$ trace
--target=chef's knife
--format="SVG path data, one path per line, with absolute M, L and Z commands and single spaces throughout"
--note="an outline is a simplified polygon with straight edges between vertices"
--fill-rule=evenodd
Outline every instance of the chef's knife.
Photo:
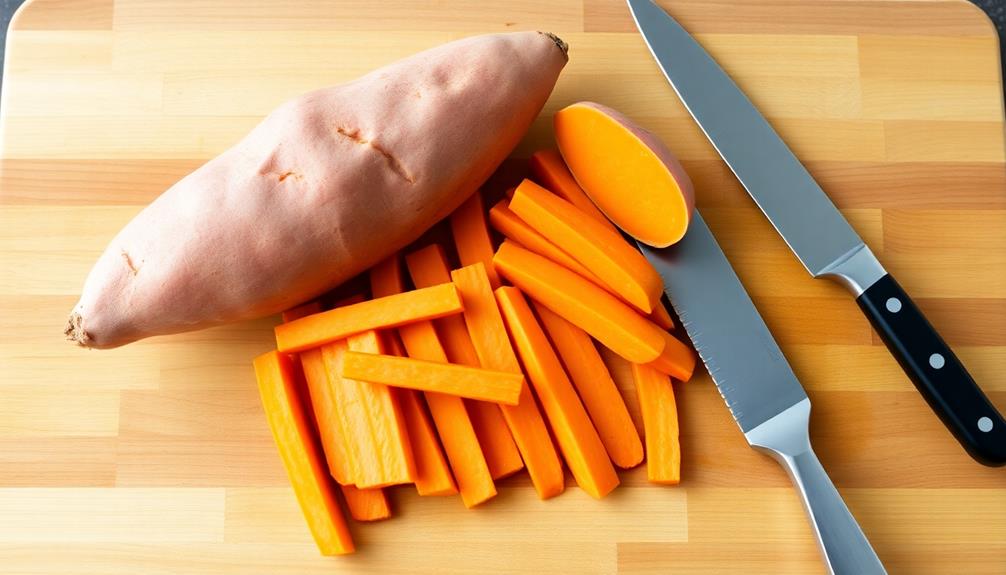
M 850 290 L 880 336 L 937 415 L 974 459 L 986 465 L 1006 465 L 1006 423 L 949 347 L 891 275 L 885 269 L 782 140 L 744 94 L 708 54 L 675 20 L 649 0 L 627 0 L 637 25 L 657 63 L 675 91 L 729 167 L 811 275 L 836 280 Z
M 810 443 L 808 429 L 810 401 L 768 329 L 701 216 L 697 211 L 685 236 L 679 243 L 668 248 L 656 249 L 640 244 L 644 254 L 662 276 L 667 294 L 694 346 L 748 442 L 755 448 L 768 453 L 786 469 L 798 490 L 831 573 L 842 575 L 867 575 L 885 573 L 883 566 L 814 453 Z

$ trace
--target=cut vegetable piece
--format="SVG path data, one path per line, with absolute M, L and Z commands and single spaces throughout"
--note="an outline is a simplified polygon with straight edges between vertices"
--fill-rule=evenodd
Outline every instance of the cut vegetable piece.
M 322 311 L 321 303 L 317 300 L 312 300 L 287 310 L 282 313 L 282 321 L 285 323 L 310 315 L 318 313 Z
M 659 302 L 663 287 L 662 279 L 653 267 L 639 251 L 616 232 L 606 228 L 595 219 L 585 214 L 569 202 L 529 180 L 524 180 L 518 187 L 510 204 L 510 209 L 530 226 L 589 269 L 609 288 L 638 309 L 648 315 Z
M 577 181 L 596 206 L 619 227 L 638 240 L 656 247 L 665 247 L 680 240 L 688 227 L 694 207 L 694 194 L 691 181 L 675 157 L 661 140 L 617 111 L 592 102 L 580 102 L 558 111 L 554 117 L 555 136 L 563 159 Z
M 323 555 L 347 554 L 354 551 L 354 545 L 334 492 L 334 487 L 323 459 L 313 438 L 306 410 L 299 396 L 297 377 L 292 362 L 286 355 L 273 351 L 255 358 L 254 365 L 262 402 L 273 436 L 299 504 L 318 548 Z
M 375 298 L 381 298 L 405 292 L 405 287 L 399 255 L 395 253 L 370 269 L 369 274 L 369 279 L 371 290 L 371 295 Z
M 321 348 L 304 351 L 299 356 L 308 387 L 312 408 L 330 473 L 337 482 L 343 485 L 356 483 L 352 473 L 353 466 L 350 459 L 351 455 L 345 441 L 345 435 L 343 416 L 338 412 L 339 404 L 334 397 L 331 383 L 323 360 Z
M 414 455 L 416 470 L 415 485 L 420 496 L 436 496 L 457 494 L 458 490 L 440 445 L 432 422 L 424 407 L 419 393 L 408 389 L 395 389 L 401 405 Z
M 486 221 L 484 202 L 480 191 L 476 191 L 473 195 L 454 211 L 450 217 L 450 224 L 458 256 L 462 266 L 469 265 L 479 262 L 484 263 L 493 290 L 501 285 L 499 277 L 491 265 L 494 249 Z
M 456 288 L 451 283 L 430 287 L 379 298 L 319 313 L 276 326 L 275 333 L 279 350 L 285 353 L 292 353 L 315 347 L 368 330 L 390 328 L 425 319 L 431 319 L 462 312 L 462 303 Z
M 494 228 L 506 237 L 529 250 L 549 259 L 559 264 L 599 285 L 603 286 L 601 280 L 575 259 L 531 227 L 510 210 L 508 200 L 502 200 L 490 210 L 490 221 Z
M 500 409 L 496 404 L 473 400 L 465 400 L 470 420 L 493 480 L 504 477 L 522 469 L 524 465 L 519 452 Z M 474 367 L 480 367 L 479 361 L 462 316 L 453 315 L 435 320 L 434 324 L 449 362 Z M 414 283 L 418 288 L 450 281 L 450 272 L 443 249 L 439 244 L 432 244 L 406 256 L 406 263 Z
M 545 188 L 565 199 L 589 216 L 593 217 L 613 231 L 617 231 L 615 227 L 593 202 L 576 181 L 558 150 L 554 149 L 546 149 L 535 152 L 530 158 L 529 165 L 533 180 Z
M 547 338 L 523 296 L 517 288 L 507 286 L 497 289 L 495 294 L 513 342 L 545 412 L 561 451 L 579 486 L 595 498 L 601 499 L 619 484 L 618 477 L 601 440 Z
M 494 258 L 494 264 L 503 276 L 529 296 L 580 328 L 605 345 L 628 360 L 637 363 L 647 363 L 659 357 L 665 344 L 662 330 L 604 289 L 544 257 L 516 245 L 509 241 L 504 241 Z
M 662 302 L 658 302 L 653 311 L 648 318 L 662 329 L 666 330 L 670 330 L 674 328 L 674 322 L 666 308 Z
M 391 388 L 397 396 L 405 418 L 416 465 L 416 481 L 417 491 L 421 496 L 432 495 L 451 495 L 459 493 L 442 450 L 429 415 L 423 407 L 423 400 L 415 390 L 400 388 Z M 372 284 L 372 289 L 376 288 L 388 295 L 404 290 L 404 282 L 400 273 L 383 275 L 383 280 Z M 387 351 L 392 355 L 403 357 L 407 355 L 397 330 L 384 330 L 382 335 Z
M 678 420 L 673 389 L 670 377 L 646 365 L 633 364 L 632 371 L 643 419 L 647 462 L 647 476 L 649 481 L 657 483 L 676 484 L 680 483 L 680 450 Z
M 419 53 L 337 86 L 315 90 L 282 104 L 232 147 L 181 180 L 142 211 L 111 241 L 90 273 L 66 328 L 69 338 L 88 347 L 114 347 L 148 336 L 169 334 L 276 314 L 344 282 L 411 242 L 447 215 L 484 182 L 519 143 L 543 107 L 567 58 L 567 45 L 553 34 L 529 31 L 469 37 Z M 296 56 L 284 58 L 283 70 L 299 69 Z M 398 44 L 395 51 L 409 50 L 408 42 Z M 456 8 L 458 19 L 471 18 Z
M 393 402 L 391 392 L 386 386 L 363 381 L 354 381 L 341 376 L 341 366 L 348 348 L 349 342 L 338 341 L 321 347 L 323 358 L 339 413 L 343 416 L 346 443 L 351 464 L 351 474 L 356 485 L 363 489 L 412 482 L 414 478 L 414 464 L 403 418 L 399 409 Z M 352 346 L 358 349 L 373 350 L 378 349 L 377 333 L 371 331 L 353 337 Z
M 631 418 L 626 405 L 613 379 L 592 340 L 584 331 L 570 323 L 541 304 L 535 303 L 535 309 L 542 324 L 577 391 L 612 462 L 623 468 L 634 467 L 642 461 L 644 454 L 642 442 Z
M 663 332 L 665 343 L 664 349 L 660 356 L 648 365 L 683 382 L 688 381 L 692 376 L 696 363 L 696 357 L 694 353 L 689 347 L 669 333 Z
M 382 472 L 371 480 L 366 474 L 356 478 L 356 485 L 362 489 L 372 487 L 413 482 L 415 474 L 414 460 L 407 434 L 407 430 L 401 410 L 396 397 L 387 386 L 355 379 L 357 395 L 368 415 L 371 438 L 371 455 Z M 357 353 L 379 354 L 385 351 L 378 332 L 371 330 L 350 336 L 347 340 L 347 350 L 342 362 L 348 361 L 348 355 Z M 344 376 L 343 383 L 348 383 Z
M 360 489 L 352 485 L 342 485 L 342 492 L 348 509 L 352 518 L 357 521 L 373 521 L 385 519 L 391 517 L 391 510 L 386 495 L 382 489 Z
M 416 359 L 402 358 L 394 356 L 350 351 L 345 355 L 342 367 L 342 374 L 345 378 L 419 390 L 435 392 L 510 405 L 517 405 L 524 376 L 513 373 Z M 403 331 L 403 339 L 409 349 L 409 339 Z M 436 335 L 430 325 L 429 335 Z
M 495 496 L 497 492 L 490 472 L 464 404 L 461 398 L 441 393 L 427 391 L 425 396 L 452 469 L 465 506 L 471 508 Z M 431 322 L 419 322 L 400 328 L 402 340 L 410 357 L 424 362 L 447 366 L 447 357 Z M 423 375 L 409 377 L 410 381 L 423 379 Z
M 523 373 L 511 344 L 483 264 L 479 263 L 452 271 L 452 278 L 465 303 L 464 318 L 481 365 L 486 368 L 514 373 Z M 544 421 L 529 387 L 526 382 L 522 386 L 518 406 L 501 406 L 502 412 L 524 461 L 539 497 L 545 499 L 560 494 L 564 488 L 564 476 L 561 462 Z

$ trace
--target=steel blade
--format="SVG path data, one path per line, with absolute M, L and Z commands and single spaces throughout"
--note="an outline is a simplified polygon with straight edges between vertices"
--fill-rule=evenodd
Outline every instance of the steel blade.
M 747 432 L 808 397 L 734 271 L 700 214 L 696 211 L 685 237 L 675 245 L 661 249 L 639 244 L 644 254 L 662 276 L 666 292 L 688 335 L 735 419 L 743 432 Z
M 862 240 L 771 126 L 734 82 L 685 29 L 650 0 L 627 0 L 634 19 L 658 65 L 688 110 L 724 160 L 808 271 L 815 277 L 827 274 L 833 265 L 842 261 L 865 245 Z

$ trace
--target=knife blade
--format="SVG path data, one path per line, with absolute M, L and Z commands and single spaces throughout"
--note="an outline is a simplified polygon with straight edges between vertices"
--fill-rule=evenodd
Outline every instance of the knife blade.
M 834 279 L 849 289 L 883 341 L 938 416 L 971 456 L 985 465 L 1006 465 L 1006 421 L 984 394 L 967 370 L 903 289 L 887 271 L 776 132 L 722 68 L 680 24 L 650 0 L 627 0 L 631 13 L 658 66 L 697 123 L 747 191 L 812 277 Z
M 715 384 L 749 443 L 777 460 L 787 471 L 800 494 L 830 573 L 866 575 L 886 572 L 876 554 L 811 448 L 808 429 L 810 400 L 700 214 L 696 212 L 684 239 L 671 247 L 659 249 L 639 244 L 645 256 L 661 275 L 670 301 Z

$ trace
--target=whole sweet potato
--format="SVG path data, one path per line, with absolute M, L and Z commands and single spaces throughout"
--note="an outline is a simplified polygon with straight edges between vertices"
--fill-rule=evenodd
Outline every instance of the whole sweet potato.
M 414 240 L 477 189 L 516 145 L 546 101 L 567 58 L 565 44 L 553 35 L 533 32 L 473 36 L 411 56 L 348 83 L 312 92 L 281 105 L 236 145 L 178 182 L 137 215 L 110 243 L 91 271 L 65 329 L 68 339 L 92 348 L 116 347 L 148 336 L 176 333 L 276 313 L 325 292 Z

